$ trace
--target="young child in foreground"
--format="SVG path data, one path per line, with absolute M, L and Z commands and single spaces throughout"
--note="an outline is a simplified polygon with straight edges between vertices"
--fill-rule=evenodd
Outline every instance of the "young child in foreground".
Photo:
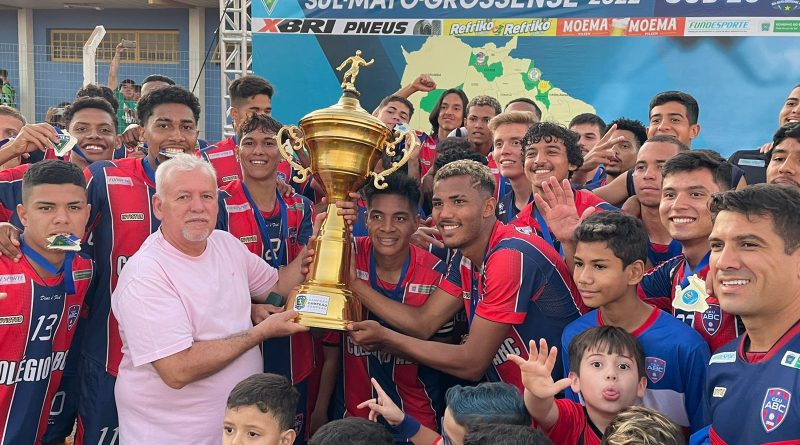
M 517 356 L 509 356 L 520 368 L 524 391 L 525 404 L 535 423 L 546 432 L 555 445 L 600 445 L 603 432 L 620 411 L 638 402 L 644 395 L 647 383 L 644 371 L 644 355 L 638 341 L 623 329 L 611 326 L 603 326 L 589 329 L 575 337 L 568 347 L 570 359 L 570 376 L 555 382 L 550 375 L 557 360 L 557 347 L 548 348 L 547 342 L 542 338 L 538 349 L 532 340 L 530 346 L 530 355 L 527 361 Z M 585 408 L 578 403 L 567 399 L 556 400 L 554 396 L 569 387 L 585 400 Z
M 265 373 L 252 375 L 235 386 L 228 397 L 223 429 L 223 445 L 245 444 L 272 445 L 293 445 L 297 433 L 293 428 L 295 413 L 299 397 L 299 393 L 284 376 Z

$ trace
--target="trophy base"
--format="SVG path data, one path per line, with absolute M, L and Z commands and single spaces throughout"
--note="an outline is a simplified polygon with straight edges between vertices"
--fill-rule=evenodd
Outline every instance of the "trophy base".
M 350 290 L 341 286 L 306 283 L 293 289 L 289 295 L 286 307 L 287 310 L 294 310 L 298 312 L 297 322 L 305 327 L 344 331 L 347 324 L 354 321 L 360 321 L 361 306 Z

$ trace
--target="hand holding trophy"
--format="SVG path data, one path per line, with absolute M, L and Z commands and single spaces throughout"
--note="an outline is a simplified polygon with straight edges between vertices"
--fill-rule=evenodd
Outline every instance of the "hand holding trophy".
M 396 145 L 405 139 L 406 132 L 394 132 L 360 106 L 354 83 L 358 70 L 342 82 L 343 94 L 337 103 L 329 107 L 311 112 L 300 120 L 299 127 L 291 126 L 282 128 L 276 136 L 280 153 L 297 172 L 295 182 L 303 182 L 310 173 L 324 188 L 328 201 L 328 217 L 320 228 L 315 247 L 316 254 L 305 283 L 293 289 L 288 297 L 287 308 L 299 312 L 298 322 L 304 326 L 342 330 L 349 321 L 361 321 L 362 307 L 348 287 L 351 252 L 351 240 L 343 217 L 336 214 L 335 201 L 348 199 L 349 193 L 357 191 L 371 178 L 376 188 L 386 188 L 386 177 L 404 165 L 412 155 L 416 146 L 406 146 L 402 158 L 380 173 L 371 171 L 382 152 L 394 157 Z M 295 161 L 291 152 L 302 150 L 306 146 L 311 160 L 311 166 L 304 168 Z M 341 66 L 349 62 L 356 66 L 355 57 L 361 60 L 359 49 L 354 57 L 348 58 Z M 357 65 L 369 66 L 373 61 Z

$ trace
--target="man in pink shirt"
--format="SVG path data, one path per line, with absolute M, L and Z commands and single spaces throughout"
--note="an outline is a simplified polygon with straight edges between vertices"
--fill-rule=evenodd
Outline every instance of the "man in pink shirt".
M 226 397 L 236 383 L 264 369 L 259 346 L 267 338 L 290 335 L 308 329 L 292 322 L 297 313 L 273 308 L 275 313 L 253 327 L 251 320 L 251 301 L 263 303 L 271 292 L 285 295 L 303 279 L 310 252 L 302 252 L 295 261 L 278 271 L 252 253 L 237 239 L 228 233 L 214 230 L 218 211 L 216 176 L 211 165 L 194 156 L 181 154 L 165 162 L 156 172 L 156 191 L 152 203 L 155 215 L 161 220 L 160 229 L 148 237 L 137 253 L 126 264 L 112 297 L 112 309 L 119 323 L 123 355 L 115 390 L 120 426 L 118 440 L 126 445 L 180 443 L 218 445 L 221 441 Z

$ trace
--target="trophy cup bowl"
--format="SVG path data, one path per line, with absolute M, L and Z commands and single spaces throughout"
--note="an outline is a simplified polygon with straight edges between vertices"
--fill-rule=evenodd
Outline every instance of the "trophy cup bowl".
M 295 182 L 304 182 L 310 173 L 324 189 L 328 200 L 327 217 L 320 228 L 314 247 L 316 253 L 305 282 L 291 291 L 285 308 L 299 312 L 298 322 L 304 326 L 327 329 L 344 330 L 348 322 L 362 320 L 362 306 L 349 289 L 351 250 L 351 237 L 343 217 L 336 214 L 336 201 L 347 200 L 350 192 L 358 191 L 371 177 L 377 188 L 386 188 L 385 178 L 406 163 L 419 143 L 415 140 L 406 146 L 403 157 L 389 168 L 379 173 L 373 171 L 381 153 L 394 156 L 394 147 L 405 138 L 406 132 L 401 132 L 393 138 L 393 131 L 361 107 L 355 89 L 346 89 L 336 105 L 309 113 L 299 123 L 302 135 L 297 127 L 283 127 L 276 136 L 280 153 L 297 172 Z M 307 147 L 311 163 L 306 169 L 295 162 L 290 152 L 301 150 Z

